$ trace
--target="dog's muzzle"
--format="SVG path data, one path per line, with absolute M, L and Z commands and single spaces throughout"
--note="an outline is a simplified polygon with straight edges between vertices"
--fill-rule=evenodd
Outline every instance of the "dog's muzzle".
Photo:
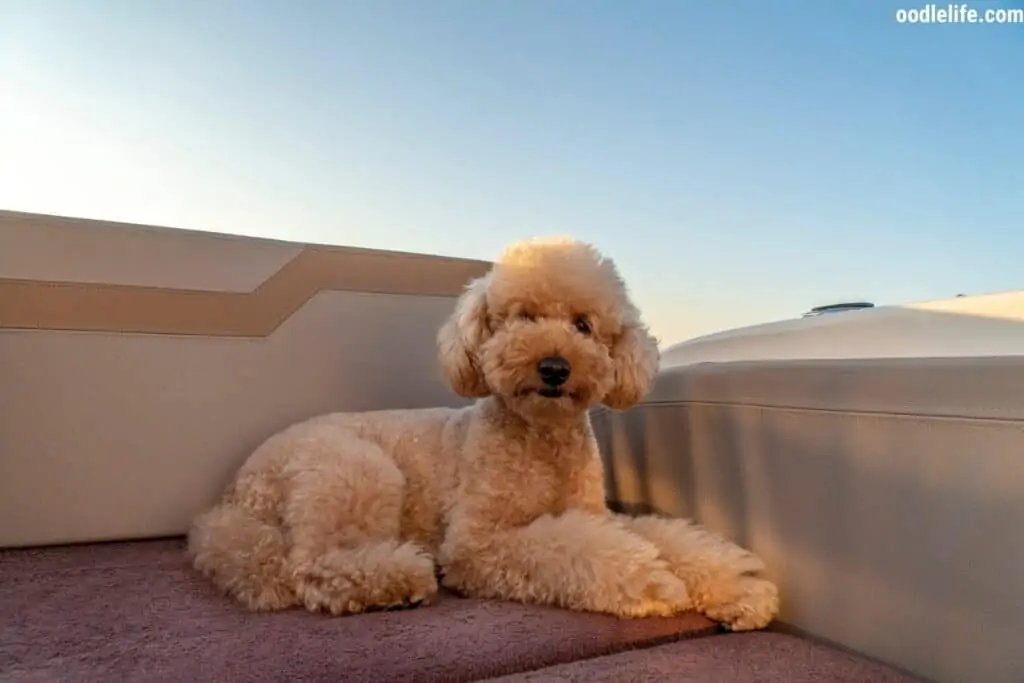
M 562 393 L 561 387 L 568 379 L 571 373 L 571 366 L 566 358 L 559 356 L 549 356 L 540 360 L 537 365 L 537 370 L 541 380 L 545 386 L 537 392 L 541 395 L 550 398 L 560 397 Z

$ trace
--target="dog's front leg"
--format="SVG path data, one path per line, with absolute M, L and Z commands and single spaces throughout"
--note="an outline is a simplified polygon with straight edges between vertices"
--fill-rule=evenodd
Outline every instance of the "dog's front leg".
M 693 524 L 689 520 L 647 516 L 631 517 L 623 515 L 613 515 L 629 529 L 655 545 L 673 573 L 685 581 L 693 600 L 694 608 L 710 618 L 720 622 L 737 631 L 764 628 L 775 618 L 779 609 L 779 598 L 776 586 L 760 575 L 765 568 L 763 561 L 753 553 L 712 532 Z
M 482 527 L 469 518 L 458 519 L 452 524 L 438 555 L 445 586 L 469 596 L 553 605 L 576 610 L 602 612 L 630 618 L 673 614 L 690 609 L 692 605 L 685 583 L 672 573 L 655 545 L 626 529 L 621 522 L 607 515 L 571 510 L 559 516 L 544 515 L 525 526 L 503 529 Z

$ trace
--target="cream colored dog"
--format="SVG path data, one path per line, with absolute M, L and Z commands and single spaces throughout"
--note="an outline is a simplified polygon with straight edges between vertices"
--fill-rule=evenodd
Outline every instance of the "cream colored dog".
M 249 457 L 217 506 L 197 518 L 188 539 L 195 566 L 223 590 L 255 611 L 299 606 L 339 614 L 418 604 L 438 592 L 435 564 L 442 572 L 441 584 L 462 595 L 546 604 L 629 617 L 664 615 L 695 609 L 735 630 L 762 628 L 777 615 L 777 587 L 758 575 L 764 564 L 751 553 L 684 520 L 616 515 L 606 509 L 603 468 L 587 411 L 601 402 L 612 409 L 626 409 L 643 397 L 658 370 L 659 354 L 613 264 L 588 244 L 559 239 L 520 243 L 507 248 L 489 274 L 470 283 L 438 335 L 441 369 L 459 395 L 480 399 L 470 407 L 332 414 L 316 417 L 272 436 Z

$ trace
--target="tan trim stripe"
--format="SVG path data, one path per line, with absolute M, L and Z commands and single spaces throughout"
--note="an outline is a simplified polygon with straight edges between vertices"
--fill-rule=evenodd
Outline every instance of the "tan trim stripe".
M 457 296 L 470 279 L 484 274 L 490 266 L 488 262 L 366 250 L 312 246 L 305 249 L 252 292 L 239 293 L 106 284 L 53 282 L 0 278 L 0 328 L 213 336 L 218 337 L 266 337 L 320 291 L 344 291 L 429 296 Z

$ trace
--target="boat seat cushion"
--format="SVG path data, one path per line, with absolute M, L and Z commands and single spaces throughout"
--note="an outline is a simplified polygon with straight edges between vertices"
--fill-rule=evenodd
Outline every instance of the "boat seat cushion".
M 273 614 L 251 614 L 221 595 L 190 568 L 181 539 L 1 551 L 0 561 L 0 681 L 117 681 L 147 683 L 192 681 L 247 682 L 292 680 L 372 683 L 391 681 L 471 681 L 716 632 L 714 624 L 693 613 L 669 619 L 628 620 L 556 609 L 442 596 L 435 604 L 414 610 L 335 618 L 296 610 Z

